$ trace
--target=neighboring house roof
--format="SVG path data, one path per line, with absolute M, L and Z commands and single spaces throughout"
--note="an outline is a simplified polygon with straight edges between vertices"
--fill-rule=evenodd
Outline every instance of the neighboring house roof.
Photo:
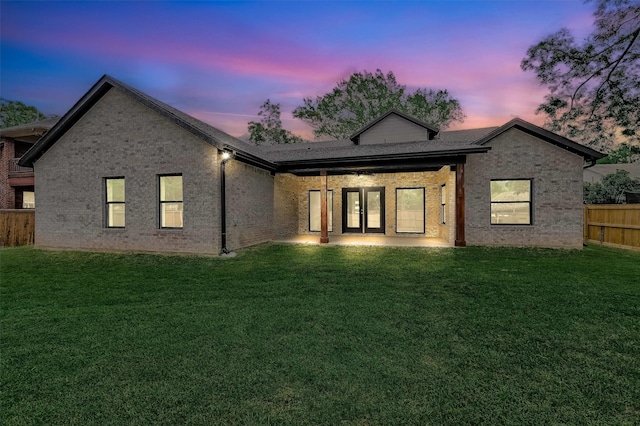
M 587 161 L 595 162 L 598 159 L 603 158 L 607 155 L 597 151 L 535 125 L 518 118 L 514 119 L 490 132 L 476 142 L 477 145 L 484 145 L 492 139 L 509 130 L 515 128 L 537 137 L 564 149 L 581 156 Z
M 117 88 L 199 138 L 221 150 L 233 150 L 236 159 L 274 172 L 279 171 L 301 174 L 314 174 L 321 170 L 327 170 L 331 173 L 343 173 L 358 170 L 422 170 L 463 162 L 466 154 L 488 152 L 490 148 L 486 143 L 511 128 L 516 128 L 584 157 L 589 162 L 605 155 L 517 118 L 500 127 L 442 132 L 433 140 L 436 129 L 399 111 L 392 110 L 352 135 L 351 140 L 260 146 L 255 146 L 225 133 L 203 122 L 109 76 L 105 75 L 56 123 L 54 127 L 21 158 L 20 165 L 29 167 L 42 155 L 112 88 Z M 360 145 L 354 144 L 353 140 L 392 113 L 428 130 L 428 140 Z
M 146 106 L 208 143 L 221 150 L 233 150 L 237 158 L 254 165 L 271 170 L 275 170 L 276 166 L 265 159 L 258 148 L 219 130 L 154 98 L 105 74 L 57 123 L 53 128 L 30 149 L 21 159 L 20 165 L 30 167 L 42 155 L 65 133 L 103 96 L 112 88 L 116 88 L 129 95 Z
M 32 140 L 27 140 L 31 137 L 36 137 L 38 138 L 43 135 L 55 125 L 59 119 L 59 117 L 51 117 L 46 119 L 0 129 L 0 137 L 16 139 L 27 138 L 26 142 L 35 142 Z
M 438 129 L 430 125 L 404 113 L 396 109 L 392 109 L 387 112 L 381 116 L 352 134 L 349 139 L 358 145 L 360 135 L 368 130 L 391 115 L 396 115 L 421 127 L 422 127 L 428 131 L 429 138 L 433 138 L 438 132 Z
M 615 174 L 619 170 L 625 170 L 629 172 L 629 176 L 633 179 L 640 179 L 640 163 L 629 163 L 627 164 L 598 164 L 583 170 L 583 181 L 586 182 L 592 183 L 601 181 L 603 177 L 610 174 Z

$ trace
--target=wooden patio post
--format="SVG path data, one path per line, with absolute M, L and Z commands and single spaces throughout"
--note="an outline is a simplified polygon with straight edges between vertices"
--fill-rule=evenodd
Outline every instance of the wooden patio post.
M 321 180 L 321 190 L 320 194 L 321 208 L 321 232 L 320 243 L 329 243 L 328 232 L 327 195 L 327 173 L 324 169 L 320 172 Z
M 465 230 L 465 198 L 464 175 L 464 164 L 462 163 L 456 165 L 456 197 L 455 212 L 456 219 L 455 228 L 456 232 L 455 239 L 455 246 L 460 247 L 466 247 Z

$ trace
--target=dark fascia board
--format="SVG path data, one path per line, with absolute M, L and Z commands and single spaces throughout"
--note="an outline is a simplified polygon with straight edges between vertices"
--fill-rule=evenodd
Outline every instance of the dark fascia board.
M 394 173 L 423 172 L 436 172 L 446 165 L 450 166 L 452 171 L 456 170 L 454 164 L 433 163 L 423 163 L 419 164 L 390 165 L 384 165 L 354 168 L 354 167 L 311 168 L 292 169 L 289 173 L 299 176 L 320 176 L 324 173 L 331 176 L 340 175 L 359 174 Z
M 485 153 L 490 150 L 490 147 L 471 146 L 473 147 L 460 149 L 425 153 L 413 153 L 350 157 L 303 160 L 278 162 L 278 172 L 287 172 L 297 174 L 301 174 L 305 171 L 328 170 L 349 170 L 353 171 L 364 170 L 368 170 L 372 168 L 383 168 L 388 171 L 392 170 L 403 171 L 404 166 L 427 165 L 432 166 L 436 164 L 446 165 L 460 163 L 464 163 L 467 154 L 481 153 Z
M 386 118 L 392 114 L 394 114 L 400 117 L 417 125 L 426 129 L 430 135 L 434 135 L 438 133 L 438 129 L 430 125 L 400 111 L 395 109 L 392 109 L 387 112 L 381 116 L 357 131 L 350 136 L 350 140 L 357 144 L 359 140 L 360 135 Z
M 61 136 L 69 130 L 105 93 L 113 87 L 109 82 L 109 78 L 106 74 L 96 83 L 91 88 L 46 134 L 31 147 L 19 161 L 19 165 L 25 167 L 33 167 L 33 163 L 43 155 L 57 140 Z
M 487 134 L 486 136 L 475 142 L 475 144 L 482 146 L 501 134 L 512 128 L 516 128 L 524 132 L 537 137 L 559 147 L 578 155 L 582 156 L 585 160 L 594 162 L 599 159 L 603 158 L 607 155 L 575 142 L 569 139 L 532 124 L 519 118 L 515 118 L 504 125 Z
M 247 152 L 243 151 L 238 151 L 237 148 L 225 145 L 221 151 L 226 151 L 233 152 L 233 158 L 237 160 L 256 167 L 268 170 L 273 174 L 277 169 L 277 165 L 269 161 L 257 156 Z
M 461 155 L 456 156 L 407 160 L 392 160 L 362 163 L 354 163 L 350 164 L 346 163 L 319 166 L 317 165 L 311 165 L 288 169 L 287 172 L 300 176 L 317 176 L 325 172 L 329 175 L 336 175 L 370 173 L 394 173 L 409 172 L 436 171 L 445 166 L 449 166 L 455 168 L 455 164 L 462 164 L 466 163 L 466 156 Z
M 150 97 L 108 75 L 104 75 L 58 122 L 55 126 L 28 151 L 19 161 L 19 165 L 27 167 L 33 167 L 33 163 L 39 158 L 94 105 L 112 88 L 116 88 L 131 96 L 139 102 L 206 142 L 221 150 L 232 150 L 236 152 L 236 158 L 241 161 L 245 161 L 255 166 L 274 171 L 276 168 L 275 164 L 235 148 L 229 148 L 209 134 L 205 132 L 178 116 Z

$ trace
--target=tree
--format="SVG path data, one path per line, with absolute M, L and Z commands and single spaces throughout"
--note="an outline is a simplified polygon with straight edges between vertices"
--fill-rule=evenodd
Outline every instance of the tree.
M 619 204 L 625 202 L 625 192 L 632 192 L 640 190 L 640 180 L 631 178 L 628 171 L 624 170 L 617 170 L 616 173 L 610 174 L 603 177 L 601 182 L 588 183 L 584 183 L 584 202 L 588 204 Z
M 632 163 L 640 160 L 640 146 L 631 146 L 625 143 L 622 143 L 616 148 L 610 151 L 607 156 L 600 160 L 598 160 L 598 164 L 615 164 Z
M 17 125 L 29 123 L 34 121 L 43 120 L 47 118 L 44 114 L 39 111 L 36 107 L 28 106 L 21 102 L 8 100 L 0 97 L 0 128 L 12 127 Z
M 258 114 L 261 118 L 260 122 L 249 121 L 248 126 L 248 130 L 250 134 L 249 140 L 255 143 L 256 145 L 273 143 L 275 144 L 298 143 L 303 141 L 303 139 L 282 128 L 280 113 L 280 104 L 273 104 L 268 98 L 262 105 Z
M 313 128 L 317 138 L 328 137 L 338 139 L 345 139 L 358 130 L 393 108 L 406 113 L 439 128 L 445 128 L 455 121 L 463 122 L 465 116 L 458 101 L 452 98 L 446 90 L 418 89 L 413 92 L 408 92 L 405 85 L 398 84 L 392 71 L 386 74 L 378 69 L 374 74 L 366 71 L 352 74 L 347 80 L 341 79 L 330 93 L 314 98 L 303 98 L 303 105 L 294 109 L 293 116 L 302 120 Z
M 546 128 L 576 139 L 595 148 L 605 150 L 614 146 L 614 141 L 618 140 L 632 146 L 640 145 L 640 6 L 636 0 L 597 0 L 593 32 L 579 45 L 566 27 L 549 36 L 528 49 L 526 58 L 521 61 L 521 68 L 525 71 L 534 71 L 540 83 L 549 88 L 549 94 L 545 96 L 545 101 L 536 111 L 547 115 Z

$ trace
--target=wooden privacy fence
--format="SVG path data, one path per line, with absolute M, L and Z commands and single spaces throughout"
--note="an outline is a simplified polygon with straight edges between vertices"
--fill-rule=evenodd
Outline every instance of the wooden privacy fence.
M 34 244 L 35 224 L 35 210 L 0 210 L 0 246 L 9 247 Z
M 640 204 L 613 204 L 599 205 L 585 205 L 584 210 L 584 235 L 585 241 L 598 242 L 604 244 L 640 249 Z

